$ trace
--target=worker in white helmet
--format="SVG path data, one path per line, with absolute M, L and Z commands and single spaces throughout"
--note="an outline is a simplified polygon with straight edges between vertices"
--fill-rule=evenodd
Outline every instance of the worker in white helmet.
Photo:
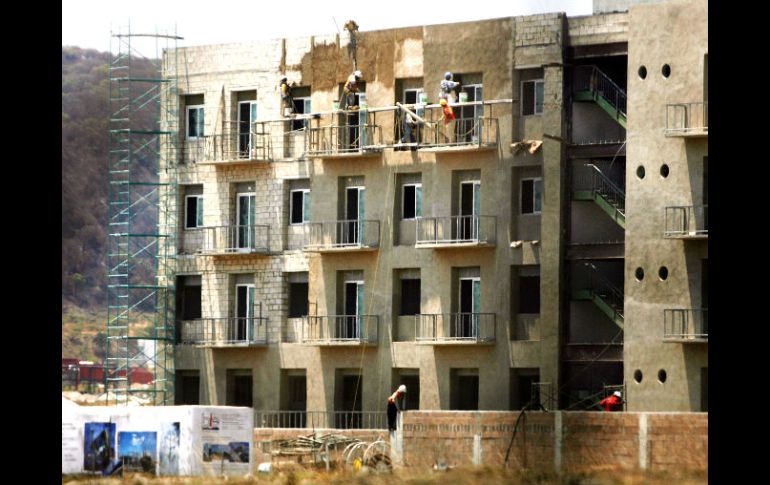
M 443 79 L 440 84 L 440 88 L 439 99 L 444 99 L 451 103 L 455 103 L 455 95 L 454 91 L 461 83 L 453 81 L 453 74 L 450 72 L 446 72 Z
M 342 99 L 340 102 L 340 109 L 357 109 L 357 106 L 355 102 L 355 95 L 358 91 L 358 82 L 362 78 L 362 74 L 360 70 L 356 70 L 348 77 L 343 87 L 343 92 Z
M 603 407 L 605 411 L 609 412 L 618 411 L 622 411 L 623 405 L 622 395 L 620 391 L 615 391 L 612 395 L 600 401 L 599 405 Z
M 387 408 L 388 424 L 389 430 L 393 431 L 396 430 L 396 420 L 398 412 L 405 409 L 404 403 L 403 402 L 407 391 L 406 386 L 402 384 L 398 388 L 387 400 Z

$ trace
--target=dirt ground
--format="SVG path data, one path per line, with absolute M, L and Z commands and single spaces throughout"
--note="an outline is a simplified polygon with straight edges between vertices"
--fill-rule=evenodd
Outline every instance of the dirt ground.
M 317 472 L 304 470 L 276 472 L 249 477 L 215 478 L 211 477 L 181 478 L 151 478 L 138 475 L 126 476 L 120 480 L 95 477 L 63 477 L 62 482 L 68 485 L 281 485 L 391 485 L 398 483 L 413 485 L 558 485 L 666 485 L 673 483 L 680 485 L 699 485 L 708 483 L 707 472 L 655 472 L 600 470 L 590 470 L 579 472 L 554 473 L 529 471 L 525 472 L 482 467 L 478 468 L 461 468 L 444 471 L 402 469 L 389 473 L 372 473 L 348 471 Z

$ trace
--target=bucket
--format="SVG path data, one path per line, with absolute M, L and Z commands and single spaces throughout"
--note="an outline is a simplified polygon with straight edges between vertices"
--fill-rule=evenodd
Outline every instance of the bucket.
M 460 92 L 459 95 L 459 101 L 460 103 L 464 103 L 468 102 L 468 93 L 466 92 Z
M 419 92 L 418 102 L 421 104 L 427 104 L 428 102 L 427 94 L 424 92 Z
M 359 100 L 360 106 L 359 104 L 359 109 L 367 109 L 368 105 L 365 93 L 360 93 L 359 96 Z
M 333 100 L 333 110 L 339 110 L 339 100 L 335 100 L 334 102 Z

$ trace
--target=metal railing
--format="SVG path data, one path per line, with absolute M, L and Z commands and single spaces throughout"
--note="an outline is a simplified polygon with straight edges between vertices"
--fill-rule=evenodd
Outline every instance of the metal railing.
M 666 116 L 665 135 L 684 135 L 694 133 L 708 133 L 708 101 L 705 102 L 678 103 L 666 105 Z
M 255 345 L 268 343 L 268 317 L 226 317 L 224 318 L 205 318 L 181 321 L 181 343 L 185 344 L 208 345 Z
M 352 125 L 337 125 L 318 127 L 311 127 L 307 129 L 307 154 L 313 156 L 326 156 L 340 154 L 358 153 L 381 148 L 382 142 L 382 135 L 380 126 L 369 124 L 354 124 Z
M 593 294 L 598 296 L 611 307 L 616 316 L 624 318 L 623 312 L 624 306 L 624 294 L 622 290 L 616 286 L 608 279 L 601 275 L 597 267 L 590 263 L 584 263 L 584 266 L 589 269 L 588 276 L 588 284 L 587 289 Z
M 590 191 L 601 196 L 617 209 L 616 210 L 625 217 L 625 191 L 609 178 L 594 164 L 584 164 L 585 169 L 574 174 L 575 182 L 574 181 L 575 191 Z
M 415 341 L 448 342 L 494 342 L 496 337 L 495 313 L 450 313 L 446 314 L 415 314 Z
M 269 253 L 269 237 L 270 229 L 269 225 L 236 225 L 234 226 L 207 226 L 187 230 L 188 233 L 200 232 L 203 237 L 195 237 L 200 243 L 200 248 L 185 247 L 186 251 L 190 252 L 195 249 L 202 254 L 229 254 L 252 253 Z
M 497 118 L 485 117 L 481 113 L 484 102 L 451 104 L 452 108 L 461 112 L 455 114 L 455 120 L 445 123 L 443 119 L 443 111 L 441 107 L 416 108 L 418 113 L 427 123 L 415 123 L 411 129 L 411 133 L 407 137 L 406 126 L 403 121 L 404 116 L 400 110 L 395 112 L 395 127 L 393 144 L 414 144 L 419 148 L 424 148 L 446 146 L 496 146 L 499 141 L 499 124 Z M 468 110 L 479 110 L 475 113 L 462 114 L 463 109 Z M 406 105 L 413 108 L 415 105 Z
M 573 71 L 574 79 L 574 92 L 586 91 L 590 92 L 595 96 L 601 96 L 616 110 L 617 114 L 626 117 L 627 111 L 627 97 L 625 91 L 621 88 L 596 66 L 591 65 L 589 66 L 576 66 Z
M 337 221 L 312 222 L 305 224 L 305 249 L 311 250 L 316 249 L 338 249 L 375 248 L 379 247 L 380 231 L 380 223 L 376 220 L 343 220 Z
M 416 245 L 449 245 L 453 244 L 474 243 L 494 244 L 496 240 L 496 220 L 495 216 L 464 215 L 466 216 L 431 217 L 416 219 Z
M 301 343 L 327 344 L 336 343 L 376 344 L 378 340 L 379 317 L 375 315 L 328 315 L 326 316 L 310 316 L 304 317 L 301 336 Z
M 708 342 L 708 309 L 664 309 L 664 331 L 663 340 L 674 340 L 678 341 L 685 340 Z
M 387 414 L 383 411 L 264 411 L 254 410 L 254 428 L 291 428 L 364 429 L 387 429 Z
M 708 237 L 708 205 L 701 205 L 699 206 L 669 206 L 665 207 L 665 224 L 664 237 L 672 238 L 681 237 Z

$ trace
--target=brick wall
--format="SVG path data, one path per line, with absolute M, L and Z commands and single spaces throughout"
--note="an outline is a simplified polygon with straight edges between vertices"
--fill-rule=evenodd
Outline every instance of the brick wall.
M 627 413 L 565 412 L 553 413 L 533 412 L 527 414 L 520 424 L 510 452 L 509 463 L 512 467 L 577 469 L 586 468 L 619 468 L 623 469 L 646 468 L 654 470 L 669 468 L 707 470 L 708 444 L 708 413 Z M 412 411 L 403 414 L 403 458 L 406 466 L 431 466 L 437 462 L 444 462 L 452 466 L 479 464 L 495 466 L 503 464 L 519 412 L 474 411 Z

